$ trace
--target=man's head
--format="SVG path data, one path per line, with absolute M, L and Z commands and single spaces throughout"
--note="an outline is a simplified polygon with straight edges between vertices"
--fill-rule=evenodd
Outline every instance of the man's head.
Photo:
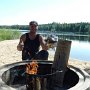
M 32 21 L 28 24 L 30 25 L 34 25 L 38 26 L 38 23 L 36 21 Z
M 32 32 L 36 32 L 38 29 L 38 23 L 35 21 L 31 21 L 29 24 L 30 31 Z

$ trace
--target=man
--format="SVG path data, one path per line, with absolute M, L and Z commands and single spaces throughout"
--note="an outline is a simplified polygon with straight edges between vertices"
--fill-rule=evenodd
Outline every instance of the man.
M 17 50 L 22 51 L 22 60 L 26 60 L 37 59 L 43 60 L 41 59 L 45 60 L 48 59 L 48 51 L 47 53 L 48 47 L 46 43 L 41 35 L 37 34 L 38 27 L 38 23 L 35 21 L 31 21 L 29 24 L 29 29 L 30 29 L 29 33 L 27 33 L 23 34 L 20 38 L 19 44 L 17 46 Z M 41 44 L 42 49 L 40 52 L 39 50 Z

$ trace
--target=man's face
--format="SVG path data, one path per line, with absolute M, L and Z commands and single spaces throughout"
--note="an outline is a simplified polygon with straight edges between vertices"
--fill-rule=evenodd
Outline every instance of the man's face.
M 32 32 L 36 32 L 38 29 L 38 25 L 36 25 L 32 23 L 33 24 L 29 25 L 30 31 Z

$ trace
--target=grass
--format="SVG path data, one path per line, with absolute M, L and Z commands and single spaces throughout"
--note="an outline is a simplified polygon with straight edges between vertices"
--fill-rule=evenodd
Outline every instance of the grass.
M 15 29 L 0 29 L 0 41 L 6 40 L 10 40 L 17 39 L 20 37 L 21 34 L 22 33 Z

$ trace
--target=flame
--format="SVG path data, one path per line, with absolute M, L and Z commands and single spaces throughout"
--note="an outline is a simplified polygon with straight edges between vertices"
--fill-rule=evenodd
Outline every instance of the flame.
M 30 63 L 26 65 L 26 73 L 31 74 L 37 74 L 38 69 L 37 71 L 38 67 L 38 65 L 36 60 L 32 60 L 32 62 L 30 62 Z

